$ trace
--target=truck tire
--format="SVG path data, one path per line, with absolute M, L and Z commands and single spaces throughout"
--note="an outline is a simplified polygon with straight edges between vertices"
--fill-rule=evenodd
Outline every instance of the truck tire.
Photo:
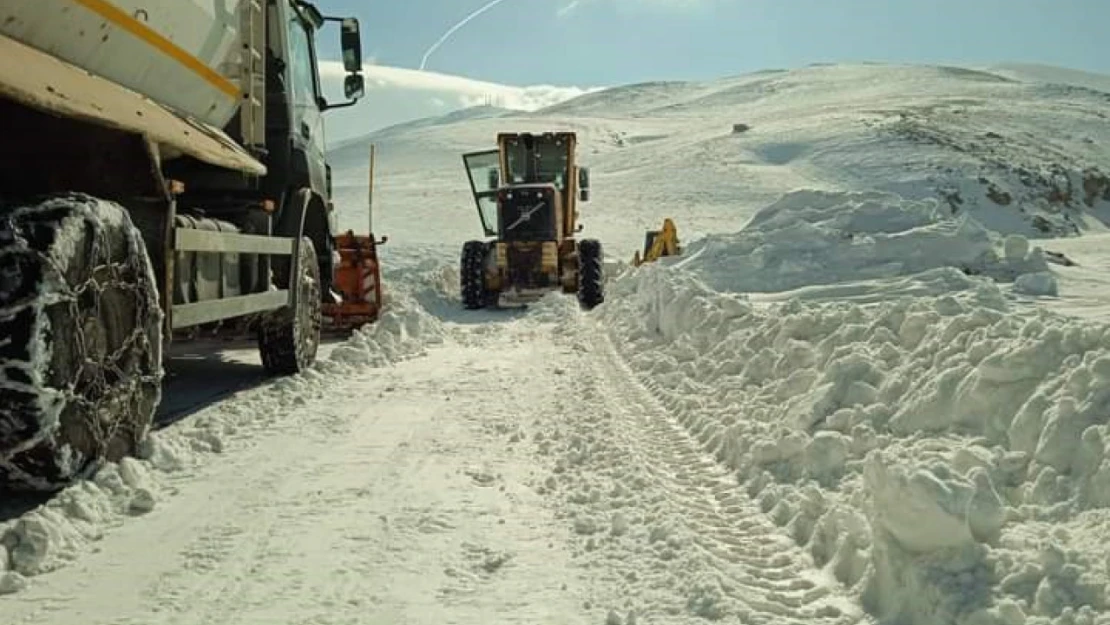
M 602 248 L 600 242 L 594 239 L 585 239 L 579 242 L 578 251 L 579 273 L 578 298 L 581 306 L 589 310 L 604 302 L 603 267 Z
M 490 300 L 490 295 L 485 285 L 484 268 L 488 248 L 486 242 L 475 240 L 465 242 L 462 250 L 460 262 L 460 288 L 463 304 L 466 309 L 480 309 L 486 307 Z
M 12 490 L 55 491 L 93 472 L 104 460 L 115 461 L 134 454 L 147 433 L 161 396 L 162 366 L 161 324 L 163 319 L 154 273 L 141 235 L 124 207 L 83 194 L 69 193 L 36 198 L 33 203 L 9 202 L 0 206 L 0 338 L 0 437 L 0 488 Z
M 312 240 L 302 236 L 299 255 L 300 267 L 295 284 L 291 287 L 287 275 L 279 275 L 277 281 L 279 288 L 298 288 L 297 311 L 287 306 L 265 315 L 259 324 L 257 337 L 260 355 L 264 369 L 271 375 L 290 375 L 302 372 L 313 365 L 316 359 L 322 326 L 321 285 L 318 261 Z

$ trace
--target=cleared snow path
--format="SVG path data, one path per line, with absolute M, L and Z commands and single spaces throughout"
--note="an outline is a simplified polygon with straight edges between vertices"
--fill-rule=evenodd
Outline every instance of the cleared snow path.
M 187 485 L 163 507 L 106 535 L 97 552 L 68 568 L 37 578 L 30 588 L 0 604 L 9 623 L 89 623 L 485 623 L 493 613 L 530 622 L 582 622 L 577 580 L 563 575 L 567 555 L 540 497 L 527 486 L 529 475 L 543 469 L 506 435 L 518 418 L 544 410 L 548 392 L 560 392 L 551 375 L 551 344 L 498 340 L 485 348 L 498 350 L 497 362 L 480 363 L 484 350 L 447 346 L 387 370 L 377 370 L 320 406 L 305 406 L 322 419 L 313 427 L 281 433 L 240 454 L 214 459 L 210 474 Z M 489 409 L 509 393 L 525 401 L 514 410 Z
M 574 350 L 583 354 L 576 384 L 579 402 L 560 411 L 565 445 L 554 486 L 562 491 L 589 567 L 620 590 L 632 612 L 649 612 L 648 622 L 673 622 L 679 616 L 747 623 L 848 623 L 868 621 L 831 579 L 812 566 L 812 559 L 774 526 L 726 469 L 702 449 L 689 433 L 634 376 L 600 327 L 586 318 L 570 340 Z
M 710 620 L 751 623 L 859 623 L 858 611 L 832 581 L 819 577 L 802 551 L 768 521 L 722 467 L 702 451 L 626 368 L 606 336 L 567 301 L 543 304 L 527 315 L 484 324 L 450 324 L 450 338 L 419 357 L 354 377 L 324 398 L 307 398 L 303 410 L 316 418 L 278 423 L 248 448 L 212 458 L 209 465 L 173 483 L 178 492 L 145 516 L 114 527 L 71 565 L 33 578 L 27 589 L 0 599 L 4 622 L 16 625 L 92 624 L 359 623 L 703 623 Z

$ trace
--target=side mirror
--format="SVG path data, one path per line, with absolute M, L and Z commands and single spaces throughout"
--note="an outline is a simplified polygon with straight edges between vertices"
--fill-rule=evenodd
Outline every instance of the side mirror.
M 583 202 L 588 202 L 590 198 L 590 190 L 583 188 L 579 190 L 579 200 Z
M 487 171 L 487 185 L 490 190 L 495 190 L 499 188 L 500 184 L 500 175 L 498 169 L 490 167 Z
M 347 72 L 359 72 L 362 68 L 360 26 L 358 20 L 352 17 L 348 17 L 343 19 L 341 23 L 341 44 L 344 66 Z
M 360 74 L 348 74 L 344 80 L 344 92 L 346 97 L 350 100 L 357 100 L 365 95 L 365 83 L 364 76 Z
M 578 177 L 579 199 L 580 201 L 585 202 L 589 201 L 590 195 L 589 167 L 578 167 Z

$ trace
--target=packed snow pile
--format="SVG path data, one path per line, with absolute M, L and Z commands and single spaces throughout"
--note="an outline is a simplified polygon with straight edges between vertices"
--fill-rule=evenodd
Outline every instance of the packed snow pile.
M 1106 451 L 1110 397 L 1110 325 L 1091 325 L 1011 303 L 994 276 L 1044 275 L 1044 261 L 1012 238 L 997 255 L 986 231 L 967 220 L 941 227 L 928 204 L 880 202 L 877 196 L 827 199 L 812 193 L 785 198 L 776 211 L 764 211 L 744 233 L 710 238 L 676 263 L 647 265 L 612 282 L 607 302 L 596 314 L 636 373 L 706 450 L 735 471 L 766 514 L 838 580 L 855 591 L 869 611 L 892 621 L 911 623 L 1105 623 L 1110 604 L 1110 562 L 1096 545 L 1098 533 L 1110 530 L 1110 455 Z M 913 271 L 956 273 L 953 292 L 898 295 L 869 304 L 796 298 L 764 306 L 753 305 L 739 290 L 800 289 L 808 284 L 898 275 Z M 944 266 L 953 264 L 978 269 L 979 277 Z
M 448 335 L 441 322 L 430 315 L 406 291 L 391 291 L 389 307 L 375 324 L 364 327 L 302 374 L 282 378 L 209 407 L 172 428 L 149 434 L 139 457 L 105 465 L 91 479 L 72 486 L 44 504 L 0 526 L 0 593 L 16 592 L 26 586 L 29 578 L 66 566 L 127 517 L 144 514 L 175 492 L 174 483 L 202 470 L 213 455 L 233 451 L 273 433 L 300 427 L 305 420 L 318 421 L 328 416 L 302 411 L 307 401 L 324 400 L 345 377 L 369 368 L 382 367 L 423 354 L 428 347 L 442 343 Z
M 954 268 L 970 275 L 984 275 L 1014 283 L 1014 288 L 1028 294 L 1055 294 L 1055 288 L 1043 251 L 1018 234 L 1003 239 L 966 214 L 954 217 L 944 213 L 935 199 L 907 200 L 893 194 L 874 192 L 848 193 L 805 190 L 793 192 L 758 212 L 744 229 L 734 234 L 713 234 L 689 244 L 681 263 L 710 286 L 721 291 L 750 292 L 778 292 L 812 286 L 914 275 L 943 268 Z
M 333 350 L 329 359 L 316 365 L 327 371 L 336 364 L 361 367 L 382 367 L 403 359 L 423 354 L 428 346 L 442 344 L 446 332 L 440 321 L 428 313 L 410 293 L 396 290 L 383 295 L 383 310 L 377 322 L 360 328 L 345 344 Z
M 102 468 L 91 481 L 82 482 L 66 490 L 46 504 L 14 520 L 0 526 L 0 595 L 16 592 L 26 587 L 28 577 L 56 570 L 73 560 L 125 516 L 140 515 L 152 510 L 158 498 L 164 491 L 164 483 L 156 476 L 159 469 L 173 470 L 165 447 L 155 443 L 156 456 L 146 461 L 127 458 Z

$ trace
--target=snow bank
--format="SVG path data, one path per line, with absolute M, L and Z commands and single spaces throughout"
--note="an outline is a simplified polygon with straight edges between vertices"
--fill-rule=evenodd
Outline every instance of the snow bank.
M 413 298 L 402 291 L 392 291 L 388 308 L 378 322 L 355 332 L 351 338 L 302 374 L 286 377 L 214 405 L 169 428 L 151 434 L 144 444 L 140 458 L 129 458 L 103 466 L 92 479 L 74 485 L 37 508 L 0 525 L 0 594 L 15 592 L 27 586 L 28 578 L 58 569 L 79 558 L 112 527 L 124 522 L 127 517 L 151 512 L 160 500 L 172 496 L 176 483 L 196 473 L 216 455 L 235 448 L 256 437 L 263 436 L 280 426 L 310 428 L 326 417 L 318 414 L 304 414 L 303 406 L 314 399 L 326 397 L 344 379 L 369 368 L 382 367 L 423 353 L 429 347 L 443 342 L 446 335 L 441 323 L 426 312 Z
M 383 311 L 377 322 L 358 331 L 345 344 L 333 349 L 329 359 L 319 366 L 331 374 L 335 364 L 357 367 L 381 367 L 425 353 L 427 347 L 440 344 L 444 341 L 445 331 L 440 321 L 431 315 L 410 294 L 394 291 L 383 297 Z
M 1007 281 L 1018 280 L 1023 293 L 1055 293 L 1055 285 L 1040 247 L 1030 250 L 1027 238 L 1014 234 L 1003 240 L 966 214 L 957 217 L 945 216 L 936 200 L 909 201 L 893 194 L 876 192 L 850 193 L 803 190 L 787 194 L 783 198 L 759 211 L 742 231 L 733 234 L 711 235 L 688 245 L 683 265 L 716 290 L 743 292 L 776 292 L 811 286 L 912 275 L 948 266 L 972 275 L 980 274 Z
M 917 623 L 979 623 L 998 601 L 1006 598 L 1024 614 L 1062 618 L 1064 608 L 1106 610 L 1106 557 L 1073 548 L 1091 534 L 1077 530 L 1072 536 L 1038 535 L 1039 548 L 1066 554 L 1054 574 L 1026 544 L 1029 523 L 1073 523 L 1088 509 L 1110 506 L 1110 458 L 1104 451 L 1110 384 L 1110 328 L 1085 326 L 1041 312 L 1017 313 L 1007 310 L 997 287 L 986 282 L 973 291 L 932 299 L 905 299 L 872 306 L 792 302 L 760 311 L 738 296 L 711 291 L 691 277 L 651 267 L 617 283 L 599 316 L 611 325 L 614 341 L 643 380 L 715 457 L 740 473 L 750 495 L 759 499 L 765 511 L 843 583 L 856 589 L 871 611 Z
M 1093 325 L 1009 304 L 1001 285 L 991 277 L 1043 276 L 1043 263 L 1021 238 L 1009 238 L 996 253 L 991 237 L 968 220 L 944 225 L 927 204 L 891 202 L 874 195 L 846 197 L 807 193 L 790 196 L 757 217 L 745 232 L 696 244 L 680 262 L 645 266 L 614 281 L 596 314 L 635 373 L 711 455 L 738 473 L 745 488 L 769 517 L 883 620 L 915 624 L 1108 623 L 1110 564 L 1098 542 L 1110 528 L 1110 454 L 1106 450 L 1110 401 L 1110 325 Z M 895 296 L 865 304 L 794 299 L 759 307 L 735 291 L 798 288 L 808 284 L 909 274 L 914 271 L 950 275 L 955 292 Z M 1032 290 L 1047 291 L 1038 277 L 1024 279 Z M 982 276 L 968 276 L 950 264 L 977 268 Z

